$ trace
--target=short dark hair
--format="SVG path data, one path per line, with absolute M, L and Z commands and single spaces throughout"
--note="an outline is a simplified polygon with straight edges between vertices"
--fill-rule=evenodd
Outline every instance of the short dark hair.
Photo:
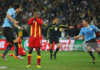
M 82 19 L 89 23 L 91 21 L 87 18 L 84 18 Z
M 55 16 L 53 16 L 52 19 L 54 20 L 58 17 Z
M 20 8 L 20 4 L 16 3 L 13 5 L 13 7 L 16 11 L 17 8 Z

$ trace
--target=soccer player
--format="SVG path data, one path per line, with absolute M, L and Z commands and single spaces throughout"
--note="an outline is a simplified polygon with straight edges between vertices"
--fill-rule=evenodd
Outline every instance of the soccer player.
M 25 56 L 26 56 L 26 53 L 22 46 L 22 41 L 20 37 L 18 37 L 18 55 Z M 13 54 L 11 53 L 7 56 L 14 56 L 15 54 L 16 53 Z
M 7 52 L 8 52 L 14 44 L 15 48 L 15 59 L 19 59 L 22 60 L 23 58 L 19 56 L 18 55 L 18 40 L 17 35 L 14 31 L 12 27 L 13 26 L 20 29 L 21 30 L 23 30 L 23 28 L 18 26 L 17 24 L 19 23 L 19 22 L 15 20 L 15 18 L 18 12 L 19 13 L 21 10 L 21 6 L 20 5 L 16 3 L 17 4 L 14 4 L 13 8 L 10 8 L 7 12 L 7 14 L 2 27 L 3 29 L 4 36 L 6 37 L 7 42 L 11 42 L 10 43 L 7 47 L 3 54 L 1 54 L 1 57 L 6 61 L 7 61 L 6 56 Z
M 92 51 L 91 50 L 92 48 L 96 50 L 98 53 L 100 57 L 100 49 L 98 44 L 96 40 L 96 37 L 95 32 L 99 31 L 100 33 L 100 31 L 97 27 L 93 25 L 89 25 L 89 21 L 86 17 L 84 20 L 83 18 L 83 24 L 84 26 L 81 30 L 78 36 L 75 36 L 74 39 L 77 39 L 81 37 L 82 36 L 84 36 L 86 43 L 85 41 L 87 48 L 87 49 L 89 53 L 93 59 L 93 63 L 95 63 L 95 58 Z
M 49 36 L 50 51 L 50 60 L 52 60 L 52 56 L 53 52 L 52 50 L 53 44 L 54 41 L 57 46 L 56 50 L 54 54 L 54 58 L 56 61 L 56 53 L 59 51 L 60 47 L 59 39 L 58 35 L 59 29 L 60 27 L 67 28 L 73 28 L 73 26 L 69 26 L 71 27 L 65 25 L 57 24 L 58 19 L 55 17 L 53 17 L 53 23 L 48 26 L 47 35 L 47 43 L 48 41 L 48 34 Z
M 40 18 L 39 20 L 38 15 L 38 13 L 36 12 L 34 12 L 34 17 L 30 19 L 28 23 L 30 26 L 30 34 L 29 43 L 29 47 L 28 60 L 28 65 L 25 67 L 30 67 L 31 65 L 31 59 L 33 48 L 36 48 L 37 54 L 37 67 L 40 68 L 41 68 L 40 64 L 41 58 L 40 49 L 42 42 L 41 29 L 43 22 L 44 21 Z

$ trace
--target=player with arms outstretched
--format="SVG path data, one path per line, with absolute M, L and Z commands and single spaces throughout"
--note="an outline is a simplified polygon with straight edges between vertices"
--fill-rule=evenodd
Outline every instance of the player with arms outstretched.
M 89 53 L 93 59 L 93 63 L 95 63 L 95 58 L 92 51 L 91 50 L 92 48 L 98 52 L 98 53 L 100 57 L 100 49 L 98 44 L 96 40 L 96 37 L 95 32 L 99 31 L 100 33 L 100 31 L 97 27 L 93 25 L 89 25 L 89 19 L 85 18 L 84 20 L 83 18 L 83 24 L 84 26 L 81 30 L 78 36 L 75 36 L 74 39 L 77 39 L 81 37 L 82 36 L 84 36 L 86 42 L 85 43 L 87 47 L 87 49 Z
M 57 25 L 58 19 L 59 18 L 53 17 L 53 23 L 48 26 L 47 35 L 47 41 L 48 43 L 48 38 L 49 38 L 50 50 L 50 60 L 54 59 L 52 58 L 53 52 L 52 50 L 53 44 L 54 41 L 57 46 L 56 50 L 54 54 L 54 58 L 56 61 L 56 53 L 59 51 L 60 47 L 59 39 L 58 35 L 59 29 L 60 27 L 65 28 L 75 28 L 73 26 L 69 26 L 58 24 Z M 48 36 L 49 36 L 50 37 L 48 37 Z
M 28 65 L 25 67 L 30 67 L 31 65 L 31 59 L 33 48 L 36 48 L 37 54 L 37 67 L 40 68 L 41 68 L 40 63 L 41 59 L 40 48 L 42 44 L 42 38 L 41 33 L 41 29 L 43 22 L 43 20 L 38 18 L 38 13 L 36 12 L 34 12 L 34 17 L 30 19 L 28 23 L 30 26 L 30 34 L 29 43 L 29 47 L 28 60 Z

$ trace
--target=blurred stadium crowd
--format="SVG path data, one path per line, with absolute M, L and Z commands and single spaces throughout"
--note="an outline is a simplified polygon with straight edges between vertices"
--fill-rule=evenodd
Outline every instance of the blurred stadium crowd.
M 0 37 L 4 36 L 3 35 L 1 26 L 2 26 L 4 18 L 5 18 L 7 10 L 9 9 L 7 8 L 11 8 L 14 3 L 20 3 L 22 6 L 22 12 L 17 16 L 16 21 L 17 19 L 20 23 L 19 25 L 24 27 L 24 29 L 25 30 L 21 31 L 17 29 L 14 29 L 18 32 L 18 36 L 23 37 L 28 37 L 30 35 L 29 31 L 30 33 L 30 28 L 27 23 L 30 18 L 32 17 L 33 13 L 33 9 L 36 9 L 39 14 L 43 19 L 42 33 L 43 37 L 46 37 L 47 29 L 48 25 L 52 23 L 52 17 L 55 16 L 59 18 L 59 19 L 58 23 L 61 24 L 70 26 L 73 25 L 74 27 L 74 29 L 70 29 L 64 28 L 66 29 L 60 28 L 59 31 L 59 37 L 65 37 L 67 38 L 72 37 L 79 34 L 80 29 L 83 27 L 82 22 L 82 18 L 89 18 L 91 26 L 92 25 L 96 25 L 99 29 L 100 27 L 100 0 L 0 0 Z M 100 35 L 100 33 L 96 33 L 97 37 L 99 37 Z

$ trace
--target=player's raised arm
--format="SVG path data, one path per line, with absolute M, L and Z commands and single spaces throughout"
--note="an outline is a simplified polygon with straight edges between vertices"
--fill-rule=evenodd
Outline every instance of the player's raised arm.
M 59 27 L 66 28 L 74 28 L 74 26 L 69 26 L 63 25 L 59 25 Z
M 99 30 L 96 26 L 93 25 L 95 33 L 96 32 L 100 32 L 100 28 Z
M 37 16 L 36 19 L 38 24 L 43 24 L 43 20 L 38 18 Z
M 30 26 L 33 22 L 34 18 L 35 17 L 31 18 L 28 22 L 28 23 Z

